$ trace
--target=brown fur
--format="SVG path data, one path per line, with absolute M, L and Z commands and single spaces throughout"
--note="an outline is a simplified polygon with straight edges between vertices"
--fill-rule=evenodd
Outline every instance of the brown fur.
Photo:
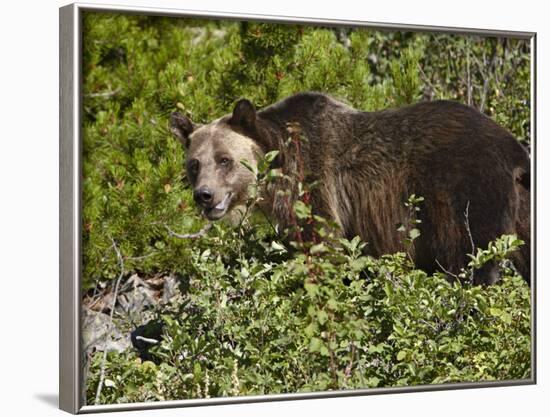
M 349 238 L 359 235 L 367 244 L 367 251 L 374 256 L 404 250 L 402 233 L 397 231 L 397 224 L 409 222 L 409 211 L 403 204 L 412 193 L 424 197 L 419 214 L 421 235 L 414 243 L 411 254 L 417 266 L 429 272 L 443 268 L 451 274 L 457 274 L 467 263 L 473 240 L 475 247 L 483 247 L 502 234 L 516 234 L 527 243 L 513 258 L 515 265 L 528 282 L 530 275 L 530 190 L 530 163 L 528 154 L 513 136 L 490 119 L 472 108 L 450 101 L 425 102 L 402 108 L 369 113 L 358 111 L 321 93 L 300 93 L 257 112 L 249 101 L 240 100 L 233 113 L 199 129 L 189 129 L 191 122 L 179 114 L 172 119 L 174 131 L 188 145 L 187 160 L 205 158 L 201 150 L 214 155 L 223 143 L 234 160 L 241 158 L 253 160 L 254 150 L 279 150 L 278 165 L 290 173 L 296 173 L 296 162 L 287 151 L 288 123 L 298 124 L 307 140 L 300 151 L 310 179 L 320 184 L 312 196 L 313 209 L 317 213 L 327 216 L 339 225 L 343 235 Z M 214 187 L 224 190 L 233 189 L 236 196 L 232 201 L 232 208 L 243 203 L 246 193 L 243 184 L 250 180 L 243 167 L 236 167 L 232 175 L 211 164 L 214 159 L 207 155 L 203 171 L 192 185 L 197 188 L 200 181 L 211 182 Z M 288 220 L 288 202 L 272 193 L 266 201 L 274 218 L 283 223 Z M 494 275 L 490 270 L 475 278 L 478 283 L 494 283 Z M 467 232 L 466 219 L 472 235 Z

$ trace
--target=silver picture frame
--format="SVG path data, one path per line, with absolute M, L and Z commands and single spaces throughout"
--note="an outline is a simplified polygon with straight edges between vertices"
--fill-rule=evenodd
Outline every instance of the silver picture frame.
M 531 155 L 532 173 L 536 172 L 537 139 L 536 118 L 536 33 L 451 27 L 442 27 L 375 22 L 333 20 L 302 17 L 278 16 L 142 7 L 74 3 L 59 8 L 60 60 L 60 91 L 59 95 L 60 117 L 59 176 L 60 238 L 59 249 L 59 408 L 70 413 L 80 414 L 101 412 L 183 407 L 321 398 L 373 395 L 488 387 L 496 387 L 537 384 L 536 318 L 537 281 L 536 276 L 536 191 L 531 194 L 531 255 L 533 264 L 531 282 L 531 375 L 529 379 L 399 387 L 360 389 L 340 391 L 299 393 L 185 400 L 93 406 L 84 405 L 83 397 L 81 329 L 81 217 L 82 213 L 81 192 L 82 149 L 81 116 L 82 93 L 81 89 L 82 13 L 97 11 L 128 13 L 175 17 L 216 18 L 283 23 L 299 23 L 349 27 L 366 27 L 374 29 L 398 30 L 509 37 L 529 40 L 531 45 Z M 532 182 L 536 190 L 536 175 L 533 175 Z

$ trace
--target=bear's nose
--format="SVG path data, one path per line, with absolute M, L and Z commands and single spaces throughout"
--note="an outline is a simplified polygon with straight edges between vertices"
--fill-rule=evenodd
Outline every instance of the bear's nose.
M 211 202 L 213 197 L 213 192 L 209 189 L 206 187 L 202 187 L 194 191 L 194 197 L 195 199 L 198 203 L 207 204 Z

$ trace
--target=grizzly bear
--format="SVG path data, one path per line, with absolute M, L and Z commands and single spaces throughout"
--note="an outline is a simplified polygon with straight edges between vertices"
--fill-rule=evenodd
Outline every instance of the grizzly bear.
M 468 255 L 474 248 L 486 248 L 489 242 L 503 234 L 515 234 L 526 243 L 513 256 L 513 264 L 526 281 L 530 281 L 530 158 L 528 152 L 511 134 L 488 117 L 473 108 L 451 101 L 422 102 L 400 108 L 371 112 L 357 110 L 322 93 L 306 92 L 293 95 L 259 111 L 246 98 L 238 101 L 232 113 L 208 124 L 197 126 L 179 112 L 171 115 L 171 131 L 185 144 L 187 176 L 194 190 L 194 198 L 208 219 L 217 220 L 237 210 L 245 204 L 254 176 L 240 161 L 255 163 L 257 156 L 273 150 L 281 151 L 274 164 L 283 165 L 289 125 L 297 125 L 306 139 L 301 148 L 301 158 L 309 174 L 308 179 L 319 184 L 312 192 L 312 210 L 336 223 L 343 237 L 359 236 L 366 244 L 366 253 L 375 256 L 404 250 L 403 234 L 396 229 L 399 224 L 408 224 L 412 213 L 404 204 L 411 194 L 424 197 L 417 215 L 421 233 L 408 250 L 417 267 L 428 272 L 443 271 L 449 276 L 456 276 L 468 263 Z M 476 273 L 474 281 L 480 284 L 492 284 L 499 278 L 492 265 Z M 285 209 L 276 198 L 267 198 L 268 211 L 277 220 L 284 222 Z

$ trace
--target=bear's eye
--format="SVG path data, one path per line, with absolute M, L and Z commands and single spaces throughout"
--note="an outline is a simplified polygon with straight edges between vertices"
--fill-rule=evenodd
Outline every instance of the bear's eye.
M 228 166 L 229 165 L 231 161 L 230 159 L 226 157 L 222 157 L 219 162 L 220 164 L 220 165 L 224 166 Z

